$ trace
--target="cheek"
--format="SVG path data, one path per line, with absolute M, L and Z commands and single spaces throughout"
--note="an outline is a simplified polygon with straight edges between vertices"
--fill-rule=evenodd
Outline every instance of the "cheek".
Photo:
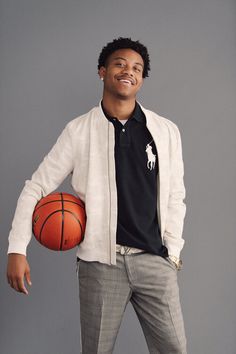
M 139 81 L 137 86 L 139 87 L 137 88 L 141 88 L 141 87 L 143 83 L 142 79 L 141 81 Z
M 114 71 L 112 72 L 111 72 L 107 75 L 107 79 L 111 82 L 117 81 L 116 80 L 116 76 L 118 73 Z
M 110 76 L 114 76 L 119 74 L 120 72 L 120 68 L 119 68 L 113 67 L 115 68 L 110 68 L 107 70 L 107 74 Z

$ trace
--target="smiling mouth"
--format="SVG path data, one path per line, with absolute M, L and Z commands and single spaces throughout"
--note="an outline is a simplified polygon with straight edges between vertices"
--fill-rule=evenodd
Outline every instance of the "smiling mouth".
M 130 80 L 124 79 L 118 79 L 118 81 L 127 86 L 132 86 L 133 84 Z

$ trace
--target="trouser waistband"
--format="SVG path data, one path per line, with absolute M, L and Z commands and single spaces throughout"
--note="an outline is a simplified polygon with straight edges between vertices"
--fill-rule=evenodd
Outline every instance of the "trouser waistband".
M 129 254 L 140 253 L 144 253 L 147 251 L 140 249 L 136 248 L 122 245 L 116 244 L 116 252 L 118 252 L 123 255 L 124 254 L 128 255 Z

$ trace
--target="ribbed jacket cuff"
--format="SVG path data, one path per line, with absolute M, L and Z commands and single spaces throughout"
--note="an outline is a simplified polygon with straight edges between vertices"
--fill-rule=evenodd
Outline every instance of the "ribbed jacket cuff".
M 14 243 L 13 244 L 9 244 L 9 245 L 8 249 L 7 254 L 14 253 L 22 254 L 26 256 L 26 252 L 27 246 L 23 243 L 18 241 L 14 241 Z

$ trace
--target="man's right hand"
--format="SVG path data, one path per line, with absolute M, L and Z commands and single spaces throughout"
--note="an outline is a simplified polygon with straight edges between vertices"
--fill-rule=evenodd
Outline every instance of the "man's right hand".
M 25 255 L 13 253 L 8 254 L 7 276 L 8 282 L 12 288 L 19 292 L 21 292 L 27 295 L 28 295 L 28 291 L 25 286 L 24 281 L 24 277 L 26 280 L 27 284 L 31 286 L 30 268 L 27 260 Z

